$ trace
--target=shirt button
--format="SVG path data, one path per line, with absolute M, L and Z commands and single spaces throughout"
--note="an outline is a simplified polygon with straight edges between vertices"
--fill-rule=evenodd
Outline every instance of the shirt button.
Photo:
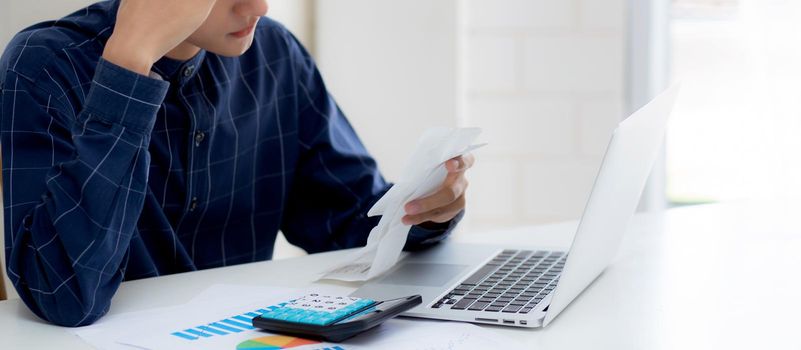
M 189 77 L 194 73 L 195 67 L 194 65 L 189 65 L 191 66 L 188 66 L 184 69 L 183 74 L 184 77 Z
M 191 203 L 189 209 L 190 211 L 194 211 L 198 206 L 198 199 L 197 197 L 193 197 L 191 201 Z
M 195 146 L 198 147 L 199 147 L 202 142 L 204 141 L 205 137 L 205 133 L 202 131 L 197 131 L 195 134 Z

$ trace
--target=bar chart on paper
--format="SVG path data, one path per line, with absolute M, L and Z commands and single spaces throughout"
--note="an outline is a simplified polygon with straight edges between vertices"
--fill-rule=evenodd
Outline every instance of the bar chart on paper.
M 268 333 L 252 326 L 252 319 L 275 308 L 280 307 L 286 303 L 281 303 L 276 305 L 262 308 L 253 308 L 248 311 L 228 317 L 207 318 L 207 321 L 188 328 L 184 327 L 173 329 L 163 327 L 154 324 L 148 325 L 151 329 L 151 336 L 138 336 L 125 339 L 119 343 L 137 346 L 144 349 L 198 350 L 207 349 L 250 350 L 277 350 L 281 349 L 304 350 L 353 350 L 348 347 L 319 341 Z M 192 318 L 191 314 L 185 317 Z M 199 315 L 198 319 L 203 319 Z
M 255 329 L 252 325 L 252 319 L 260 315 L 283 305 L 283 304 L 269 307 L 238 315 L 233 316 L 203 325 L 199 325 L 194 327 L 172 332 L 171 335 L 184 340 L 193 341 L 203 338 L 208 338 L 233 334 Z
M 202 345 L 199 343 L 207 343 L 203 340 L 218 340 L 208 338 L 221 338 L 231 335 L 237 335 L 224 340 L 224 342 L 218 341 L 208 342 L 208 345 L 212 343 L 216 345 L 231 344 L 237 344 L 235 350 L 277 350 L 281 349 L 338 350 L 347 350 L 342 347 L 313 340 L 281 335 L 272 335 L 256 330 L 252 325 L 252 319 L 262 314 L 284 305 L 285 303 L 280 304 L 225 318 L 217 321 L 170 333 L 173 336 L 189 344 Z M 250 339 L 242 341 L 243 336 Z
M 473 325 L 460 323 L 397 319 L 389 320 L 380 326 L 341 343 L 330 343 L 265 332 L 252 326 L 253 318 L 283 305 L 282 301 L 292 300 L 311 291 L 300 292 L 237 286 L 223 286 L 214 288 L 194 301 L 181 306 L 158 309 L 127 315 L 119 315 L 114 319 L 85 328 L 76 333 L 99 349 L 129 349 L 133 346 L 138 349 L 201 350 L 277 350 L 281 349 L 300 350 L 357 350 L 376 349 L 443 350 L 460 349 L 475 350 L 492 348 L 503 349 L 521 348 L 520 344 Z M 238 295 L 233 300 L 230 295 Z
M 269 333 L 259 331 L 252 326 L 253 318 L 267 312 L 284 305 L 285 303 L 280 304 L 225 318 L 217 321 L 170 333 L 171 336 L 184 341 L 188 344 L 201 345 L 222 344 L 236 345 L 236 350 L 260 350 L 299 349 L 318 350 L 347 350 L 343 347 L 313 340 L 281 335 L 268 335 Z M 223 338 L 231 335 L 230 339 L 210 339 L 213 338 Z M 247 339 L 242 342 L 243 336 Z

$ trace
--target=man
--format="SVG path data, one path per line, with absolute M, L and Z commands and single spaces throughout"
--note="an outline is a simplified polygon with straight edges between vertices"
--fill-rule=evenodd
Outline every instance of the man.
M 24 302 L 39 316 L 58 325 L 77 326 L 92 323 L 107 312 L 116 289 L 123 280 L 271 259 L 276 232 L 282 230 L 289 241 L 312 253 L 363 245 L 377 219 L 365 217 L 368 209 L 389 187 L 324 85 L 311 57 L 284 27 L 266 18 L 267 0 L 114 0 L 98 3 L 58 21 L 39 24 L 22 31 L 12 40 L 0 61 L 2 98 L 2 139 L 7 259 L 7 273 Z M 406 204 L 404 222 L 412 226 L 406 248 L 420 248 L 443 239 L 461 216 L 464 206 L 465 170 L 473 164 L 472 156 L 448 161 L 449 176 L 435 194 Z

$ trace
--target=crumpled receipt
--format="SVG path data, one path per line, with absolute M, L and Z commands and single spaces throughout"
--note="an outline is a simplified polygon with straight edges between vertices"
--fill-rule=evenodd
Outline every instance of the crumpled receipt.
M 447 160 L 465 154 L 486 144 L 472 144 L 481 132 L 481 128 L 433 128 L 425 131 L 419 140 L 415 150 L 405 166 L 402 176 L 374 205 L 368 212 L 368 216 L 382 215 L 378 225 L 371 230 L 365 247 L 359 249 L 333 265 L 334 267 L 323 274 L 320 278 L 347 281 L 366 281 L 390 270 L 399 259 L 411 226 L 403 224 L 401 220 L 405 214 L 404 205 L 412 200 L 430 195 L 441 186 L 447 175 L 445 164 Z

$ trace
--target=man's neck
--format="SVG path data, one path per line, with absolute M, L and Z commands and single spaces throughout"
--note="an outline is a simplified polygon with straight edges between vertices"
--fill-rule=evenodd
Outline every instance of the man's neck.
M 188 60 L 197 55 L 200 50 L 199 47 L 185 41 L 184 41 L 166 54 L 165 56 L 172 59 L 182 61 Z

